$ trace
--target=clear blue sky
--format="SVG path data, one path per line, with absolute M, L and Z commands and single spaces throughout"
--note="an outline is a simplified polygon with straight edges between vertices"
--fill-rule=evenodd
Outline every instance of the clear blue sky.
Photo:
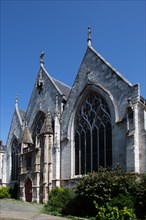
M 125 77 L 133 84 L 140 83 L 141 89 L 141 95 L 146 98 L 146 68 L 145 64 L 146 58 L 146 35 L 145 31 L 146 27 L 146 6 L 144 0 L 100 1 L 65 1 L 21 0 L 17 1 L 11 0 L 1 0 L 1 56 L 0 58 L 1 66 L 0 70 L 1 76 L 0 119 L 0 137 L 5 144 L 6 141 L 12 117 L 14 111 L 15 99 L 16 94 L 18 94 L 19 100 L 19 105 L 20 109 L 26 110 L 30 97 L 39 69 L 39 58 L 41 50 L 45 50 L 45 66 L 50 75 L 59 80 L 71 86 L 74 80 L 84 55 L 87 45 L 87 27 L 90 25 L 92 29 L 92 46 Z

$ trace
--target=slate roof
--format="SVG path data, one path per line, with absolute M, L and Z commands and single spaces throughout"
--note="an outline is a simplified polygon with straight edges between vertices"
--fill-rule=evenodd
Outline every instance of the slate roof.
M 52 78 L 55 83 L 59 89 L 62 93 L 63 94 L 65 95 L 66 100 L 67 100 L 71 90 L 71 88 L 65 84 L 53 78 Z
M 42 70 L 47 74 L 49 78 L 52 82 L 60 94 L 65 96 L 65 100 L 67 100 L 70 92 L 71 90 L 71 88 L 67 85 L 57 80 L 50 76 L 46 69 L 45 69 L 44 65 L 41 65 Z
M 95 55 L 101 59 L 111 70 L 112 68 L 112 71 L 116 73 L 122 80 L 126 82 L 129 86 L 134 86 L 120 73 L 108 62 L 91 46 L 88 46 L 89 49 L 93 51 Z
M 144 104 L 146 105 L 146 99 L 144 97 L 140 96 L 140 101 Z

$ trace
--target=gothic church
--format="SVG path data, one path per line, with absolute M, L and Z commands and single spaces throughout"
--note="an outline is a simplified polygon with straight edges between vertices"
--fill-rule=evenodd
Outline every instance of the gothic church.
M 116 168 L 118 165 L 127 171 L 136 172 L 146 172 L 146 100 L 140 96 L 140 88 L 139 84 L 133 85 L 111 66 L 91 45 L 91 31 L 88 27 L 88 42 L 86 51 L 72 88 L 53 78 L 49 75 L 44 65 L 44 53 L 42 52 L 40 58 L 40 69 L 31 96 L 26 112 L 19 109 L 17 98 L 7 141 L 7 182 L 14 186 L 17 183 L 19 187 L 19 198 L 25 201 L 47 202 L 48 198 L 48 191 L 55 187 L 71 187 L 83 175 L 93 171 L 98 171 L 99 166 Z

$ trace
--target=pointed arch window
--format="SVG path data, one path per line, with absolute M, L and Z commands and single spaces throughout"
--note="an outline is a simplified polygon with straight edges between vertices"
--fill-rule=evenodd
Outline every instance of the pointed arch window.
M 109 108 L 105 100 L 101 96 L 90 91 L 82 103 L 82 104 L 77 112 L 75 120 L 75 175 L 81 175 L 86 174 L 93 171 L 98 171 L 100 166 L 104 167 L 108 167 L 112 166 L 112 135 L 111 116 Z
M 33 137 L 33 142 L 36 143 L 36 139 L 37 139 L 39 135 L 45 119 L 45 114 L 43 112 L 39 111 L 35 118 L 32 129 L 33 130 L 32 139 Z
M 12 163 L 11 174 L 11 180 L 14 181 L 18 180 L 18 143 L 17 139 L 14 139 L 12 143 L 11 154 Z

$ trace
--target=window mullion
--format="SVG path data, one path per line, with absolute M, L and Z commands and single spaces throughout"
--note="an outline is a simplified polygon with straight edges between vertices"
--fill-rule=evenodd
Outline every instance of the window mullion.
M 90 148 L 91 154 L 91 173 L 93 170 L 93 139 L 92 132 L 92 128 L 90 128 L 90 138 L 91 136 L 90 144 L 91 150 Z
M 104 165 L 106 168 L 106 130 L 104 125 Z
M 99 129 L 97 127 L 97 171 L 99 168 Z
M 16 176 L 16 174 L 15 176 L 16 172 L 16 151 L 14 149 L 14 181 Z
M 79 175 L 81 175 L 81 136 L 79 132 Z
M 85 152 L 85 156 L 84 154 L 85 162 L 85 171 L 84 171 L 86 175 L 86 148 L 87 150 L 86 141 L 86 131 L 84 131 L 84 136 L 85 138 L 84 139 L 85 143 L 84 141 L 85 147 L 84 145 L 85 149 L 84 148 Z
M 112 159 L 108 165 L 107 159 L 112 156 L 109 153 L 108 149 L 110 145 L 109 140 L 110 142 L 112 137 L 108 132 L 107 127 L 107 123 L 108 121 L 111 125 L 111 118 L 110 112 L 108 106 L 106 102 L 102 97 L 97 94 L 95 94 L 91 91 L 82 104 L 79 111 L 77 115 L 76 126 L 76 133 L 77 131 L 79 135 L 78 138 L 78 144 L 77 149 L 78 153 L 77 157 L 78 163 L 78 171 L 79 175 L 86 173 L 91 172 L 94 170 L 98 170 L 100 165 L 101 166 L 106 167 L 106 166 L 111 164 L 112 163 Z
M 14 177 L 14 152 L 12 148 L 12 161 L 11 174 L 11 178 L 13 181 Z

